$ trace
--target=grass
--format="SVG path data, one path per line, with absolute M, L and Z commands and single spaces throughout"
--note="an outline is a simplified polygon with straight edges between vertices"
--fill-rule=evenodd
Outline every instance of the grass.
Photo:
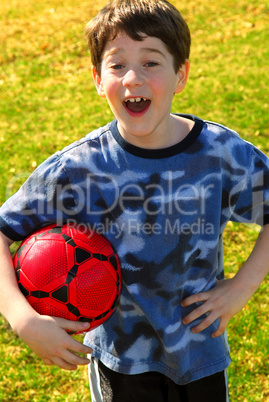
M 97 96 L 91 78 L 89 56 L 83 36 L 83 30 L 86 23 L 106 2 L 101 0 L 76 1 L 72 0 L 52 0 L 45 2 L 40 0 L 0 1 L 0 175 L 0 204 L 13 193 L 38 164 L 57 150 L 112 119 L 112 114 L 104 101 Z M 233 128 L 245 139 L 253 142 L 265 152 L 269 153 L 268 68 L 269 53 L 268 42 L 269 5 L 262 0 L 221 0 L 217 2 L 209 2 L 205 0 L 174 0 L 175 4 L 186 18 L 193 34 L 190 81 L 183 94 L 174 99 L 173 110 L 195 114 L 205 119 L 217 121 Z M 55 367 L 47 367 L 15 336 L 4 319 L 0 315 L 0 358 L 3 363 L 0 368 L 0 401 L 90 401 L 86 367 L 70 374 Z M 233 362 L 229 369 L 231 402 L 252 402 L 269 400 L 268 368 L 269 336 L 268 312 L 269 298 L 268 293 L 269 285 L 266 279 L 246 308 L 231 321 L 228 329 Z M 257 228 L 235 224 L 228 224 L 225 237 L 225 264 L 227 277 L 232 276 L 247 257 L 257 236 Z

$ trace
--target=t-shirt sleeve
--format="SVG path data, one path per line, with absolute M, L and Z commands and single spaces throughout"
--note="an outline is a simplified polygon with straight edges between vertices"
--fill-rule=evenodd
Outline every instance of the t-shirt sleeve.
M 254 223 L 263 226 L 269 223 L 269 160 L 266 155 L 262 153 L 259 149 L 247 143 L 246 146 L 246 153 L 241 148 L 241 155 L 235 155 L 236 159 L 244 158 L 246 162 L 249 165 L 245 172 L 244 176 L 240 182 L 236 183 L 230 191 L 229 197 L 232 212 L 230 220 L 237 222 L 250 223 Z
M 30 176 L 17 192 L 6 201 L 0 209 L 0 231 L 15 242 L 23 239 L 31 233 L 41 227 L 51 223 L 57 223 L 62 224 L 66 222 L 68 218 L 73 217 L 76 213 L 75 203 L 72 191 L 72 187 L 67 174 L 61 163 L 59 155 L 55 154 L 42 163 Z

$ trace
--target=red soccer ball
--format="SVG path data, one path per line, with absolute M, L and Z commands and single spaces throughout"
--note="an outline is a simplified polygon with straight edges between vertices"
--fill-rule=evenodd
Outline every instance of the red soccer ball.
M 34 232 L 22 242 L 13 259 L 18 282 L 20 289 L 31 305 L 39 314 L 60 317 L 70 320 L 91 322 L 90 330 L 100 325 L 108 319 L 114 311 L 119 300 L 121 288 L 121 273 L 119 260 L 117 255 L 110 243 L 104 236 L 93 231 L 74 225 L 65 225 L 61 226 L 51 225 Z

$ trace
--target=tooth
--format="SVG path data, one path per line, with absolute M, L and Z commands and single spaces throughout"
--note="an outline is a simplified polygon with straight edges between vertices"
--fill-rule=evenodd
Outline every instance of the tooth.
M 138 98 L 130 98 L 125 101 L 127 103 L 128 101 L 132 103 L 136 103 L 134 102 L 138 103 L 142 101 L 142 100 L 145 101 L 146 101 L 146 98 L 136 97 Z

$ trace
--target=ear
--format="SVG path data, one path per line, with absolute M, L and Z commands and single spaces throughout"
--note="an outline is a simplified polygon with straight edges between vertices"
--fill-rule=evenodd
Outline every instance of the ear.
M 92 67 L 92 74 L 93 78 L 96 88 L 98 95 L 102 97 L 106 97 L 104 91 L 101 77 L 99 75 L 95 67 Z
M 177 72 L 178 79 L 174 93 L 178 93 L 182 92 L 185 87 L 186 84 L 188 79 L 190 67 L 190 63 L 189 60 L 186 60 L 184 64 L 180 67 L 178 73 Z

